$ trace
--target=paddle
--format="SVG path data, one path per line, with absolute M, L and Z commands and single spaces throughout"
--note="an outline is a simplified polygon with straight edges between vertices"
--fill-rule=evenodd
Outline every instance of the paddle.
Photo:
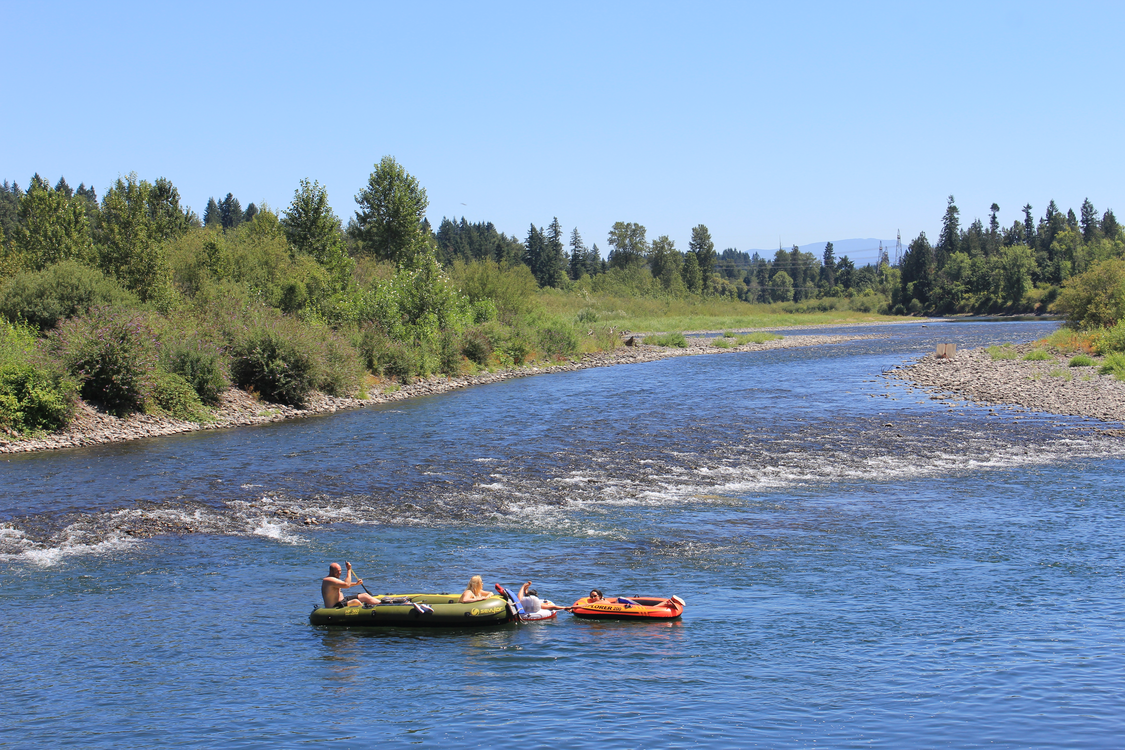
M 362 582 L 361 578 L 356 574 L 357 581 L 368 595 L 375 597 L 367 588 Z M 349 572 L 355 573 L 355 572 L 350 563 L 345 562 Z

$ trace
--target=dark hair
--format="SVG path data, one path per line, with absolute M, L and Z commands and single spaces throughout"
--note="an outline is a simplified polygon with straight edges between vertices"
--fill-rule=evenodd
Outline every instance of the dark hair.
M 594 594 L 596 593 L 599 598 L 600 598 L 604 597 L 604 594 L 598 589 L 592 589 L 590 594 Z
M 530 588 L 526 591 L 527 595 L 538 597 L 537 596 L 537 591 L 534 589 L 530 589 Z

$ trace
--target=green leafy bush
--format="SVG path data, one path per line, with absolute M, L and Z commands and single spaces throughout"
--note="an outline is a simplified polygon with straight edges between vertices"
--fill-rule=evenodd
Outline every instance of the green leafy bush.
M 143 409 L 151 379 L 156 369 L 158 344 L 157 337 L 147 318 L 139 313 L 121 313 L 103 307 L 92 310 L 89 316 L 63 321 L 53 333 L 49 345 L 70 374 L 78 380 L 83 398 L 100 404 L 112 413 L 123 414 Z
M 719 348 L 732 348 L 734 344 L 731 339 L 719 337 L 712 341 L 712 346 Z
M 540 347 L 543 353 L 552 356 L 568 356 L 577 352 L 580 344 L 579 338 L 573 326 L 561 320 L 552 320 L 540 326 L 538 338 Z
M 656 346 L 669 347 L 686 348 L 688 344 L 687 340 L 682 332 L 673 332 L 644 337 L 643 343 Z
M 1018 357 L 1018 353 L 1009 344 L 998 346 L 995 345 L 988 347 L 987 351 L 992 361 L 1007 360 L 1013 360 Z
M 207 417 L 201 400 L 192 384 L 179 374 L 158 370 L 153 377 L 149 397 L 149 404 L 152 409 L 178 419 L 196 422 L 204 421 Z
M 1112 327 L 1101 331 L 1095 342 L 1094 347 L 1096 352 L 1103 355 L 1115 352 L 1120 352 L 1125 351 L 1125 321 L 1121 321 Z
M 1106 356 L 1099 370 L 1100 374 L 1113 374 L 1119 380 L 1125 380 L 1125 353 L 1121 352 L 1113 352 Z
M 0 292 L 0 314 L 11 321 L 22 320 L 41 330 L 53 329 L 60 320 L 73 317 L 99 306 L 134 307 L 140 304 L 136 296 L 126 290 L 115 280 L 105 276 L 102 272 L 82 265 L 68 259 L 37 272 L 18 273 Z
M 315 353 L 301 338 L 293 336 L 293 327 L 284 328 L 276 323 L 265 322 L 257 325 L 233 346 L 231 372 L 233 381 L 241 388 L 251 389 L 270 401 L 302 408 L 318 380 L 319 375 Z
M 0 425 L 17 433 L 40 431 L 58 431 L 68 424 L 74 411 L 76 393 L 75 384 L 60 373 L 38 368 L 28 363 L 10 363 L 0 365 Z
M 1054 359 L 1049 353 L 1041 349 L 1034 349 L 1022 358 L 1026 361 L 1046 361 Z
M 1087 355 L 1081 354 L 1083 355 L 1077 355 L 1070 359 L 1068 366 L 1071 367 L 1084 367 L 1093 366 L 1095 363 L 1093 359 Z
M 452 331 L 446 330 L 441 332 L 439 339 L 439 371 L 445 375 L 456 376 L 461 373 L 463 357 L 461 351 L 461 344 L 457 335 Z
M 480 366 L 486 365 L 493 353 L 493 344 L 491 339 L 483 328 L 475 327 L 464 331 L 461 342 L 461 353 L 469 360 Z
M 361 331 L 359 345 L 359 356 L 369 371 L 384 377 L 396 378 L 408 385 L 420 367 L 418 351 L 411 347 L 386 335 L 378 325 L 372 324 L 367 326 Z
M 359 354 L 351 344 L 331 331 L 324 328 L 321 332 L 321 356 L 320 377 L 317 383 L 318 389 L 329 395 L 341 397 L 353 395 L 358 388 L 362 367 Z
M 162 354 L 164 369 L 181 377 L 192 386 L 200 401 L 204 404 L 215 406 L 219 404 L 221 395 L 230 386 L 224 371 L 224 357 L 219 349 L 200 341 L 183 341 L 165 348 Z
M 1115 326 L 1125 315 L 1125 259 L 1109 259 L 1097 263 L 1087 271 L 1066 281 L 1051 310 L 1063 313 L 1069 324 L 1079 327 L 1090 328 Z

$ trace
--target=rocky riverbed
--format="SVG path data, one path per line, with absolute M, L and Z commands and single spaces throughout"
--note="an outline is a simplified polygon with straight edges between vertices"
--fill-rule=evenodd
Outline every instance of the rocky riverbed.
M 987 349 L 958 350 L 954 357 L 946 359 L 930 354 L 913 363 L 887 372 L 886 376 L 908 381 L 937 397 L 953 396 L 986 405 L 1019 406 L 1032 411 L 1093 418 L 1113 422 L 1125 422 L 1125 383 L 1110 375 L 1100 375 L 1097 366 L 1068 367 L 1071 356 L 1055 353 L 1052 360 L 1029 361 L 1022 358 L 1036 348 L 1032 343 L 1008 347 L 1015 358 L 994 360 Z
M 381 384 L 371 389 L 370 397 L 365 399 L 333 397 L 318 393 L 312 395 L 303 409 L 256 400 L 244 391 L 232 387 L 223 395 L 221 404 L 213 410 L 211 422 L 199 423 L 153 415 L 137 414 L 121 417 L 109 415 L 84 402 L 79 402 L 75 418 L 65 431 L 41 436 L 21 437 L 0 434 L 0 454 L 62 449 L 169 435 L 193 431 L 259 424 L 334 412 L 435 394 L 520 377 L 658 360 L 670 357 L 756 351 L 830 344 L 877 336 L 873 335 L 839 335 L 793 334 L 768 342 L 723 348 L 715 347 L 713 338 L 689 338 L 687 349 L 644 345 L 642 336 L 632 337 L 633 346 L 621 346 L 611 351 L 593 353 L 571 361 L 564 361 L 548 366 L 529 366 L 459 377 L 440 376 L 417 380 L 409 385 Z

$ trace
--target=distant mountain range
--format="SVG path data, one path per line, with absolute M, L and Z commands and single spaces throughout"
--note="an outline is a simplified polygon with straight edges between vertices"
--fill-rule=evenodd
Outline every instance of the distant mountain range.
M 875 264 L 878 260 L 880 242 L 886 251 L 892 264 L 895 260 L 896 239 L 868 239 L 832 240 L 834 256 L 838 259 L 845 255 L 858 267 L 870 264 Z M 798 245 L 801 251 L 811 253 L 822 259 L 827 240 L 821 242 Z M 752 256 L 756 252 L 763 258 L 772 259 L 776 253 L 777 248 L 767 250 L 763 249 L 753 249 L 745 251 Z M 783 248 L 790 251 L 793 245 L 788 245 Z M 907 249 L 904 243 L 903 252 Z

